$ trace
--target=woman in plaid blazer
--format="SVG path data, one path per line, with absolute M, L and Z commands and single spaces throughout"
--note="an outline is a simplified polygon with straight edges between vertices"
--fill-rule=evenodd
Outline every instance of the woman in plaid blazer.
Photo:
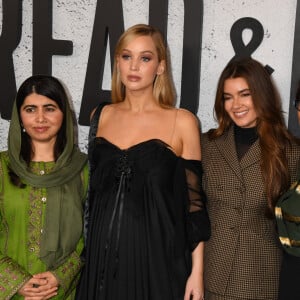
M 232 61 L 226 66 L 221 75 L 218 83 L 215 104 L 215 112 L 218 123 L 218 128 L 211 130 L 202 136 L 202 153 L 204 173 L 203 180 L 203 185 L 208 201 L 208 210 L 211 222 L 211 239 L 205 244 L 205 271 L 204 278 L 206 291 L 205 300 L 271 299 L 277 299 L 279 273 L 282 251 L 277 238 L 274 216 L 274 205 L 279 196 L 289 187 L 290 182 L 295 180 L 300 156 L 300 146 L 287 130 L 282 113 L 280 99 L 269 73 L 260 63 L 253 59 L 248 58 Z

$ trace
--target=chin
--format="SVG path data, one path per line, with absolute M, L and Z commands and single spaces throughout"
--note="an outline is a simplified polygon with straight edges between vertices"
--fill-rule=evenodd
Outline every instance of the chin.
M 238 126 L 242 128 L 251 128 L 256 126 L 256 123 L 254 122 L 247 122 L 237 121 L 237 119 L 234 123 Z

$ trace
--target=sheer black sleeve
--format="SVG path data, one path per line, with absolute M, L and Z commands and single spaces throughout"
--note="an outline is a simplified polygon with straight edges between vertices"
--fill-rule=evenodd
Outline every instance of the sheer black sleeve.
M 206 198 L 204 192 L 202 188 L 202 166 L 201 161 L 191 160 L 183 160 L 183 164 L 186 176 L 187 190 L 186 228 L 187 232 L 187 237 L 190 249 L 192 251 L 196 248 L 199 242 L 208 240 L 210 236 L 210 223 L 206 207 Z

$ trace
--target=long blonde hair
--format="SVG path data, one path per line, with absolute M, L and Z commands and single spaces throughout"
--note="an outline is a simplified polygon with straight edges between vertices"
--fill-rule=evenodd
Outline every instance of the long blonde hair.
M 164 107 L 170 107 L 175 105 L 175 91 L 170 70 L 170 63 L 168 49 L 164 40 L 162 33 L 156 28 L 152 26 L 144 24 L 136 24 L 125 31 L 120 37 L 116 46 L 114 57 L 114 63 L 112 79 L 111 96 L 112 94 L 112 102 L 115 103 L 124 101 L 125 97 L 125 87 L 120 78 L 119 73 L 117 69 L 117 59 L 121 52 L 124 47 L 131 41 L 136 37 L 145 36 L 150 36 L 155 44 L 158 56 L 158 61 L 160 62 L 164 61 L 164 72 L 156 77 L 153 84 L 153 95 L 160 105 Z

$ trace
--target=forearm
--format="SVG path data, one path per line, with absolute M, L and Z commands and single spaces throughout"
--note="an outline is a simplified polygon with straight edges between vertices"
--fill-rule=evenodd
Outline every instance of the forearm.
M 204 242 L 200 242 L 194 250 L 193 249 L 192 256 L 192 269 L 191 274 L 192 274 L 199 277 L 202 281 L 204 269 L 203 257 L 204 255 Z
M 203 299 L 204 293 L 203 272 L 203 260 L 204 246 L 204 242 L 200 242 L 197 246 L 192 253 L 192 268 L 191 273 L 187 281 L 186 286 L 184 300 L 188 300 L 192 299 L 199 300 Z
M 0 255 L 0 299 L 10 299 L 13 295 L 17 293 L 18 291 L 32 276 L 18 264 L 10 258 L 6 256 Z

